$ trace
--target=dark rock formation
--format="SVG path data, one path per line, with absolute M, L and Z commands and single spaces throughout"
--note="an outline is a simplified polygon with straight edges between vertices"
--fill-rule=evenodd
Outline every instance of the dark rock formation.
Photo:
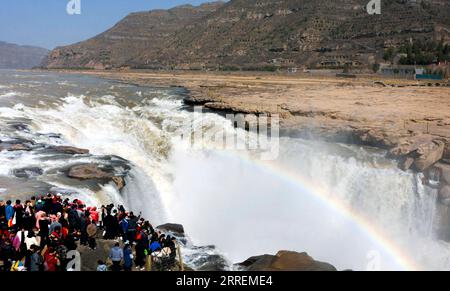
M 93 180 L 97 181 L 101 183 L 114 182 L 119 190 L 120 190 L 126 186 L 124 178 L 115 174 L 113 168 L 107 166 L 95 164 L 83 164 L 79 165 L 76 165 L 69 168 L 67 175 L 70 178 L 81 180 Z
M 99 168 L 99 166 L 95 164 L 82 164 L 84 165 L 79 165 L 71 167 L 68 173 L 68 177 L 82 180 L 99 179 L 112 179 L 113 175 L 110 173 L 106 172 Z
M 300 253 L 288 251 L 279 251 L 276 256 L 267 255 L 252 257 L 238 265 L 246 271 L 336 271 L 336 268 L 331 265 L 330 264 L 316 261 L 312 258 L 306 253 Z
M 37 167 L 28 167 L 30 168 L 25 168 L 17 169 L 13 170 L 14 177 L 15 176 L 19 178 L 28 178 L 33 177 L 40 176 L 43 174 L 43 170 L 41 168 Z
M 338 6 L 334 1 L 324 0 L 284 0 L 280 1 L 256 0 L 232 0 L 226 3 L 205 4 L 195 8 L 187 5 L 167 10 L 159 10 L 130 14 L 111 29 L 89 40 L 69 46 L 58 48 L 51 52 L 44 64 L 48 68 L 89 68 L 102 69 L 113 68 L 184 69 L 199 70 L 203 69 L 220 70 L 271 70 L 304 66 L 319 67 L 345 67 L 370 69 L 370 65 L 381 62 L 385 47 L 398 47 L 410 39 L 439 39 L 448 36 L 450 8 L 446 0 L 420 1 L 383 1 L 383 15 L 369 15 L 366 10 L 367 0 L 341 0 Z
M 77 147 L 65 146 L 57 146 L 49 148 L 49 150 L 55 152 L 60 153 L 73 155 L 78 154 L 89 154 L 89 150 L 85 149 L 75 148 Z
M 184 228 L 183 225 L 179 224 L 168 223 L 159 226 L 156 228 L 164 232 L 170 232 L 178 236 L 184 236 L 185 234 Z
M 21 46 L 0 41 L 0 69 L 26 69 L 35 67 L 40 65 L 45 56 L 50 52 L 46 49 L 32 46 Z

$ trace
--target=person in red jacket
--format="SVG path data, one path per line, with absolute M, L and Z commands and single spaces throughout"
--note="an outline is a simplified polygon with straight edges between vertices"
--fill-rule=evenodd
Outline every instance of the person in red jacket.
M 99 212 L 98 212 L 96 207 L 95 206 L 93 207 L 89 210 L 90 214 L 90 216 L 93 224 L 98 225 L 99 219 Z
M 44 255 L 44 261 L 45 271 L 50 272 L 56 272 L 58 267 L 60 264 L 60 262 L 54 249 L 50 247 L 46 252 Z

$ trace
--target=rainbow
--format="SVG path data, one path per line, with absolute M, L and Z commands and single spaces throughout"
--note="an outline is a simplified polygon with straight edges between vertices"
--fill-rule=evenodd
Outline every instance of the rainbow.
M 352 207 L 340 199 L 336 199 L 334 195 L 319 185 L 314 184 L 313 182 L 299 174 L 285 169 L 273 163 L 252 159 L 247 155 L 234 151 L 216 151 L 217 154 L 238 158 L 242 161 L 251 165 L 259 167 L 260 169 L 269 173 L 304 190 L 306 194 L 311 195 L 336 211 L 340 214 L 354 223 L 371 239 L 382 247 L 396 262 L 400 266 L 405 270 L 412 271 L 419 271 L 421 269 L 415 260 L 408 254 L 379 227 L 370 222 L 370 220 L 362 214 L 353 209 Z

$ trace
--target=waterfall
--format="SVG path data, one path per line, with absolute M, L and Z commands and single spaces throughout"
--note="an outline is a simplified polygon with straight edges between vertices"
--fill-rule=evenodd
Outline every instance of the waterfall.
M 127 177 L 125 189 L 120 193 L 109 184 L 96 193 L 70 185 L 52 175 L 59 165 L 57 160 L 32 153 L 25 153 L 12 157 L 14 153 L 0 152 L 0 178 L 9 178 L 13 167 L 40 165 L 48 175 L 39 179 L 56 187 L 73 189 L 84 193 L 83 199 L 96 199 L 101 203 L 120 202 L 136 212 L 140 211 L 155 224 L 167 222 L 182 223 L 195 245 L 216 245 L 233 264 L 244 260 L 250 256 L 276 252 L 283 249 L 307 252 L 316 259 L 328 262 L 341 269 L 366 270 L 374 254 L 379 255 L 379 269 L 393 270 L 406 269 L 386 244 L 394 244 L 423 269 L 449 269 L 450 247 L 436 237 L 436 231 L 441 223 L 436 205 L 436 190 L 423 186 L 420 175 L 399 170 L 393 161 L 385 159 L 385 153 L 375 149 L 291 138 L 281 138 L 278 160 L 264 163 L 249 151 L 225 149 L 216 143 L 206 143 L 205 147 L 193 147 L 179 142 L 177 130 L 191 123 L 202 129 L 194 113 L 184 110 L 177 89 L 143 88 L 91 78 L 60 75 L 57 82 L 44 82 L 45 76 L 39 78 L 40 84 L 27 91 L 26 80 L 35 81 L 32 75 L 21 79 L 21 86 L 14 86 L 16 80 L 3 84 L 7 90 L 21 91 L 20 102 L 12 102 L 10 98 L 0 99 L 0 121 L 29 120 L 31 132 L 13 132 L 18 136 L 56 145 L 62 143 L 89 149 L 94 155 L 115 155 L 128 160 L 132 168 Z M 371 227 L 381 229 L 386 241 L 380 241 L 366 225 L 340 211 L 331 201 L 335 200 L 349 206 L 353 212 L 367 218 Z M 217 114 L 205 113 L 201 117 L 220 123 L 223 130 L 230 134 L 238 133 L 227 120 Z M 75 162 L 90 162 L 90 158 L 76 158 Z M 61 134 L 63 141 L 54 138 L 49 133 Z M 296 181 L 293 176 L 303 178 Z

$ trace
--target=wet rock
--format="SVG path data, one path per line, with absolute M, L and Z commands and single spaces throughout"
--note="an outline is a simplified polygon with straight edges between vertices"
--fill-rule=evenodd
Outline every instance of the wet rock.
M 200 246 L 202 247 L 195 246 L 191 246 L 183 255 L 187 255 L 186 264 L 198 271 L 223 271 L 230 270 L 229 264 L 224 257 L 217 253 L 215 246 L 209 245 L 211 246 Z
M 398 145 L 389 151 L 389 156 L 393 158 L 398 158 L 411 154 L 419 149 L 420 147 L 424 146 L 433 142 L 433 137 L 429 135 L 415 135 L 417 136 L 407 138 L 402 140 Z
M 10 123 L 9 125 L 14 129 L 18 131 L 27 131 L 29 130 L 29 126 L 27 124 L 19 123 Z
M 31 151 L 32 149 L 28 145 L 22 144 L 14 144 L 7 148 L 8 151 Z
M 436 168 L 439 173 L 440 181 L 443 184 L 450 185 L 450 165 L 448 164 L 440 163 L 436 163 L 434 166 L 435 170 Z
M 331 265 L 330 264 L 316 261 L 312 258 L 306 253 L 300 253 L 289 251 L 279 251 L 276 256 L 267 255 L 259 256 L 250 258 L 244 262 L 239 264 L 245 271 L 336 271 L 336 268 Z
M 62 135 L 57 133 L 47 133 L 45 134 L 39 134 L 39 136 L 44 136 L 50 138 L 58 139 L 62 139 Z
M 114 176 L 114 175 L 99 168 L 99 166 L 95 164 L 81 164 L 83 165 L 79 165 L 71 167 L 67 175 L 68 177 L 77 179 L 81 180 L 102 179 L 106 179 L 111 180 Z
M 170 232 L 178 236 L 184 236 L 185 234 L 184 228 L 183 225 L 179 224 L 167 223 L 168 224 L 164 224 L 157 227 L 157 229 L 161 230 L 163 232 Z
M 437 162 L 442 159 L 444 151 L 445 144 L 441 141 L 436 140 L 431 143 L 426 144 L 421 146 L 416 152 L 419 156 L 415 159 L 414 166 L 418 171 L 423 171 L 425 170 Z
M 450 207 L 450 185 L 446 185 L 442 187 L 441 188 L 439 191 L 439 201 L 443 204 L 449 207 Z
M 51 147 L 49 150 L 59 153 L 74 155 L 77 154 L 83 155 L 81 154 L 89 154 L 89 150 L 85 149 L 78 148 L 69 146 L 54 146 L 56 147 Z
M 401 170 L 406 171 L 410 169 L 414 163 L 414 158 L 406 156 L 401 158 L 400 159 L 398 166 Z
M 72 166 L 67 171 L 67 177 L 84 181 L 88 180 L 95 181 L 103 183 L 113 182 L 120 191 L 126 186 L 125 180 L 122 175 L 126 175 L 121 172 L 119 176 L 115 174 L 115 168 L 110 165 L 84 164 L 80 165 Z
M 117 177 L 112 177 L 112 180 L 116 185 L 119 190 L 122 190 L 126 185 L 125 180 L 121 177 L 115 176 Z
M 248 258 L 247 260 L 241 263 L 237 264 L 242 269 L 247 271 L 264 270 L 271 264 L 275 256 L 271 255 L 262 255 L 260 256 L 256 256 Z
M 443 158 L 446 159 L 450 160 L 450 142 L 447 142 L 445 146 L 444 151 Z
M 196 263 L 200 266 L 195 270 L 200 271 L 204 271 L 208 272 L 211 271 L 215 272 L 220 271 L 225 271 L 228 269 L 228 265 L 224 258 L 222 256 L 215 254 L 217 255 L 210 255 L 203 257 L 199 258 Z
M 19 178 L 27 178 L 39 176 L 43 175 L 44 172 L 43 169 L 42 169 L 38 167 L 27 167 L 29 168 L 14 169 L 13 171 L 13 175 Z
M 0 151 L 8 150 L 9 151 L 31 151 L 33 146 L 34 144 L 35 146 L 35 142 L 30 140 L 18 138 L 11 138 L 13 139 L 0 140 Z

